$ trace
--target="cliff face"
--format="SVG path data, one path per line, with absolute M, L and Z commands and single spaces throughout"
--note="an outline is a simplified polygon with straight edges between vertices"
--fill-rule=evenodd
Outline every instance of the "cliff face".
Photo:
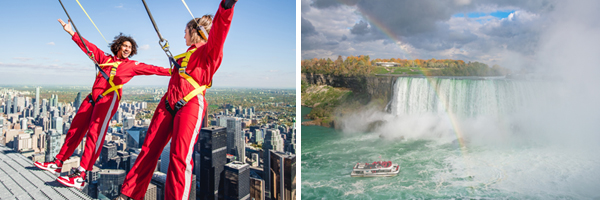
M 391 99 L 393 92 L 393 86 L 398 77 L 388 76 L 377 76 L 373 77 L 359 76 L 346 77 L 342 76 L 326 75 L 320 74 L 306 73 L 302 73 L 302 81 L 315 85 L 328 85 L 334 87 L 340 87 L 347 88 L 358 94 L 367 94 L 370 99 L 382 99 L 388 101 Z

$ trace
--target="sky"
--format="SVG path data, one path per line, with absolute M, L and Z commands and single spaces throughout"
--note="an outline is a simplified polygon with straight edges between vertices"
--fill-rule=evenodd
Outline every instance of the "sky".
M 599 27 L 600 14 L 592 10 L 600 8 L 597 1 L 586 0 L 576 1 L 540 0 L 420 0 L 380 0 L 376 1 L 360 0 L 302 0 L 301 19 L 302 59 L 323 58 L 335 59 L 340 55 L 344 57 L 351 55 L 369 55 L 371 59 L 377 58 L 430 59 L 456 59 L 482 62 L 491 65 L 495 64 L 515 70 L 541 65 L 542 54 L 546 44 L 553 43 L 552 32 L 570 25 L 580 25 L 585 29 L 594 29 Z M 574 31 L 565 33 L 569 39 L 579 37 L 580 33 Z
M 68 19 L 58 1 L 2 1 L 0 8 L 1 27 L 0 36 L 4 48 L 0 50 L 0 85 L 74 85 L 91 86 L 94 80 L 95 70 L 93 64 L 71 39 L 70 35 L 64 31 L 57 19 Z M 296 54 L 296 2 L 292 0 L 273 1 L 269 0 L 240 0 L 236 5 L 231 28 L 224 46 L 224 56 L 221 66 L 214 76 L 213 87 L 274 88 L 295 88 Z M 142 1 L 123 1 L 111 0 L 101 1 L 79 0 L 108 43 L 121 32 L 134 38 L 138 44 L 138 54 L 129 59 L 168 68 L 168 60 L 158 43 L 158 37 L 146 12 Z M 147 4 L 164 38 L 168 40 L 171 47 L 171 52 L 175 55 L 186 51 L 184 36 L 185 25 L 192 18 L 181 1 L 176 0 L 164 1 L 147 0 Z M 62 1 L 82 36 L 106 52 L 110 52 L 108 44 L 86 16 L 75 0 Z M 195 17 L 200 17 L 205 14 L 216 14 L 220 0 L 187 0 L 186 2 Z M 127 85 L 144 86 L 167 86 L 169 77 L 150 76 L 139 76 L 132 79 Z

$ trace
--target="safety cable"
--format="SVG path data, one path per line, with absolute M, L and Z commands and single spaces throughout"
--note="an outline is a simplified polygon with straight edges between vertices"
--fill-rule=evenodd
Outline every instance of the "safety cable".
M 145 1 L 146 0 L 142 0 L 143 3 L 150 19 L 152 23 L 159 38 L 159 44 L 165 53 L 169 58 L 173 58 L 172 54 L 169 49 L 169 45 L 167 40 L 163 38 L 150 11 Z M 164 44 L 162 43 L 163 41 L 164 43 Z
M 88 18 L 92 23 L 97 30 L 103 38 L 105 41 L 105 42 L 109 43 L 98 28 L 93 21 L 86 11 L 80 3 L 79 0 L 76 0 L 76 1 L 84 12 Z
M 94 56 L 93 52 L 90 51 L 80 33 L 76 27 L 74 22 L 71 18 L 63 4 L 61 0 L 58 0 L 66 14 L 69 19 L 69 21 L 73 26 L 79 37 L 85 48 L 87 52 L 86 54 L 94 63 L 97 69 L 102 75 L 106 80 L 109 80 L 109 76 L 102 70 L 94 58 Z

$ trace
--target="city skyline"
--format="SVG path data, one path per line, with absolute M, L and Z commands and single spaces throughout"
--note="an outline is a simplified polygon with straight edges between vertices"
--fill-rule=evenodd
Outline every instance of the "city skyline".
M 254 195 L 269 197 L 265 188 L 260 188 L 261 181 L 272 185 L 284 183 L 271 183 L 262 179 L 265 170 L 272 171 L 270 166 L 265 166 L 265 155 L 272 151 L 284 151 L 293 156 L 296 151 L 296 129 L 285 124 L 296 120 L 283 111 L 293 107 L 288 101 L 280 97 L 295 94 L 285 90 L 216 90 L 213 98 L 222 99 L 215 109 L 216 113 L 208 114 L 214 118 L 207 117 L 210 128 L 220 124 L 222 144 L 230 143 L 229 147 L 233 147 L 233 156 L 225 153 L 226 146 L 220 147 L 223 152 L 214 158 L 219 160 L 219 170 L 213 172 L 219 174 L 224 170 L 230 175 L 216 177 L 214 184 L 224 181 L 228 186 L 214 190 L 220 196 L 250 196 L 250 186 Z M 0 88 L 0 147 L 8 147 L 29 160 L 42 162 L 52 160 L 63 144 L 77 108 L 75 105 L 80 103 L 82 96 L 77 90 L 57 90 L 46 91 L 37 87 L 33 95 L 29 89 L 23 91 L 12 88 Z M 113 198 L 119 195 L 121 186 L 126 173 L 130 170 L 138 156 L 151 120 L 144 118 L 138 119 L 140 113 L 148 113 L 148 102 L 123 100 L 108 126 L 106 138 L 100 156 L 88 178 L 82 192 L 93 198 Z M 75 150 L 72 157 L 64 162 L 60 175 L 66 176 L 79 166 L 83 150 L 84 139 Z M 164 185 L 153 180 L 146 193 L 148 199 L 163 196 Z M 202 145 L 208 143 L 198 140 L 194 164 L 197 168 L 194 174 L 200 174 Z M 170 160 L 169 156 L 162 156 L 156 168 L 164 172 Z M 202 195 L 201 182 L 193 179 L 192 183 L 196 184 L 190 196 Z M 157 90 L 150 89 L 130 90 L 130 95 L 149 93 L 155 94 Z M 222 124 L 216 116 L 221 116 L 236 125 Z M 249 99 L 250 104 L 245 103 L 238 98 Z M 240 161 L 239 166 L 231 162 Z M 295 175 L 288 178 L 295 180 Z M 265 95 L 269 98 L 258 98 Z M 269 140 L 263 140 L 268 135 Z M 226 140 L 234 139 L 231 143 Z

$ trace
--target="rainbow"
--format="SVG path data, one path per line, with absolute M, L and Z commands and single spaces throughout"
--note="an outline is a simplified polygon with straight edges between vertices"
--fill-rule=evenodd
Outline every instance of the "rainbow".
M 457 139 L 460 151 L 462 155 L 467 166 L 466 168 L 469 169 L 468 164 L 468 153 L 466 144 L 463 138 L 464 133 L 460 125 L 458 118 L 455 113 L 453 113 L 449 106 L 449 99 L 446 98 L 440 95 L 440 92 L 434 76 L 432 76 L 430 71 L 424 70 L 422 72 L 428 82 L 430 87 L 433 87 L 436 95 L 442 102 L 445 108 L 446 113 L 450 121 Z M 408 56 L 409 60 L 413 60 L 417 57 L 411 53 L 400 46 L 403 43 L 398 35 L 394 33 L 391 29 L 387 27 L 370 13 L 363 9 L 357 6 L 360 15 L 365 19 L 372 25 L 380 30 L 388 37 L 394 41 L 396 45 L 398 45 L 405 55 Z M 471 173 L 467 170 L 467 174 L 470 176 Z
M 437 97 L 442 101 L 446 108 L 446 112 L 451 122 L 457 137 L 461 150 L 465 151 L 466 147 L 465 143 L 463 139 L 463 135 L 457 118 L 455 114 L 448 108 L 449 104 L 448 99 L 444 98 L 440 95 L 439 89 L 437 86 L 436 81 L 429 71 L 422 71 L 428 82 L 431 88 L 433 86 Z M 375 18 L 370 16 L 372 14 L 357 6 L 360 12 L 359 12 L 363 18 L 380 30 L 391 39 L 398 45 L 403 43 L 398 35 L 393 33 L 390 28 L 386 27 L 383 23 L 379 21 Z M 409 52 L 402 48 L 400 48 L 404 53 L 404 54 L 408 56 L 410 60 L 414 60 L 416 56 L 414 56 Z

